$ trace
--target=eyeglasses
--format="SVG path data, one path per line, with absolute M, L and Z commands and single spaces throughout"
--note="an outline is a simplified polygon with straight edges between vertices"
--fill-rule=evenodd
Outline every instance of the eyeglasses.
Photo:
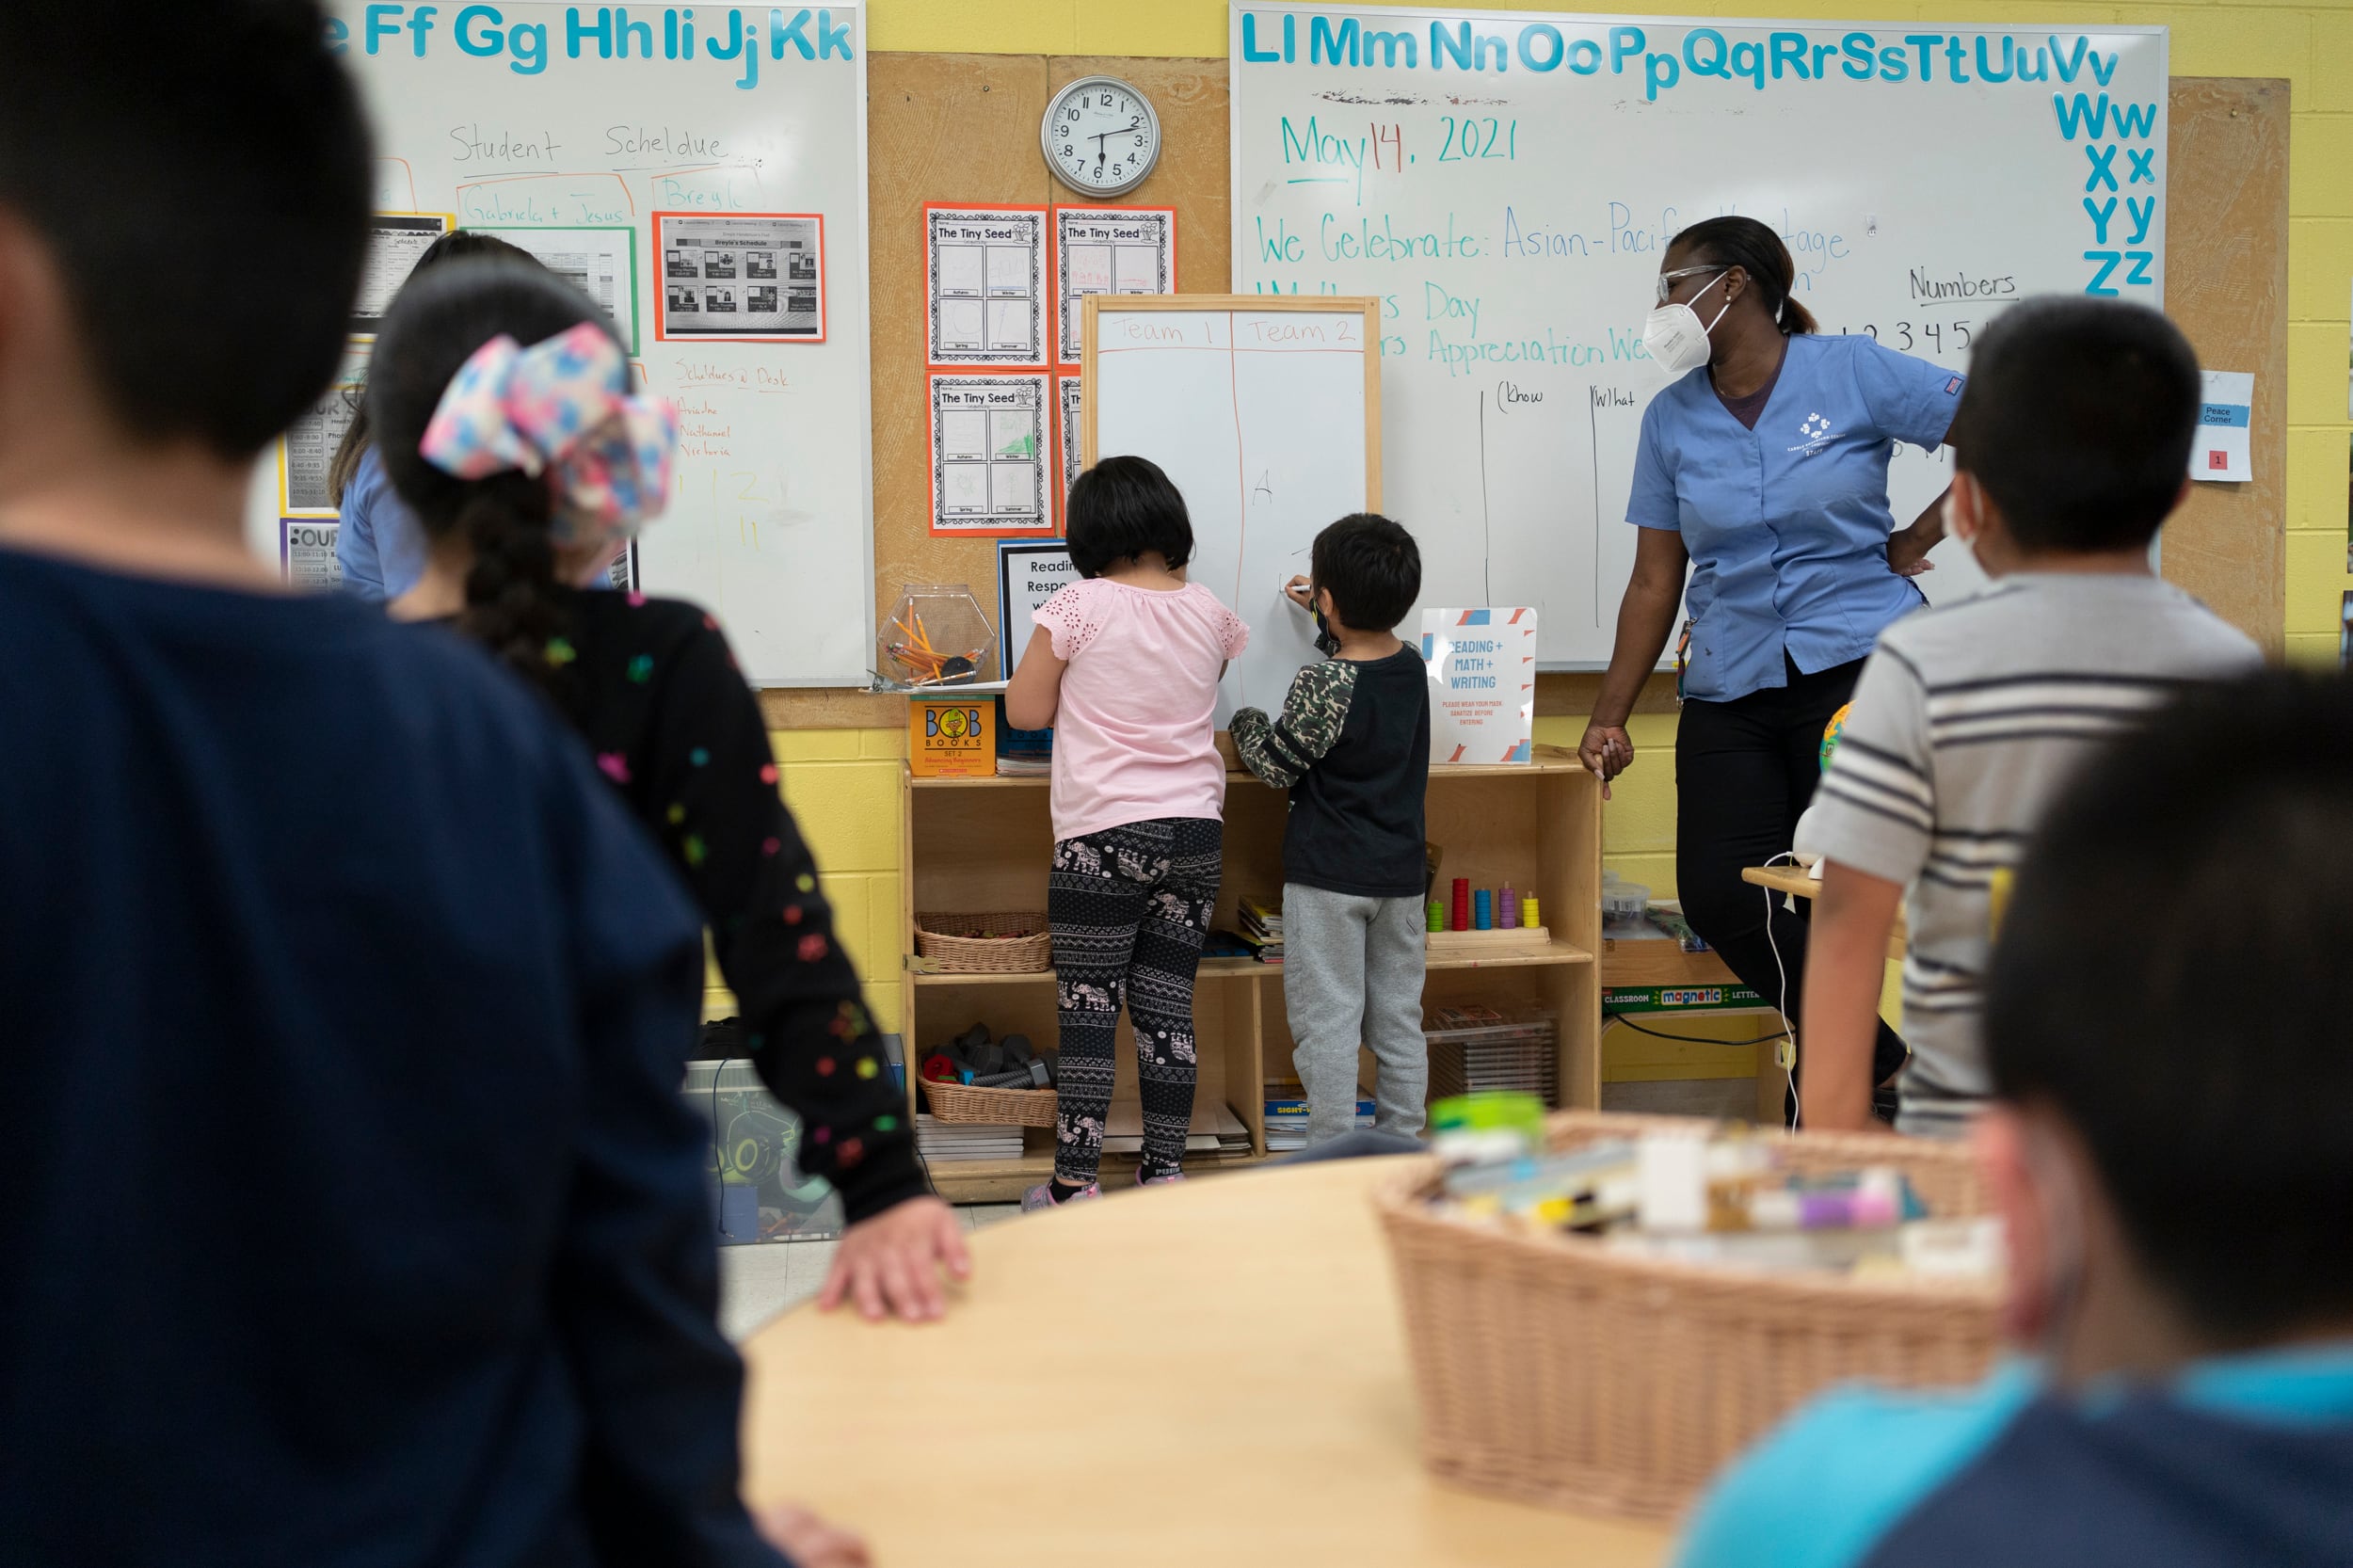
M 1733 268 L 1717 264 L 1709 264 L 1688 267 L 1657 275 L 1656 286 L 1656 300 L 1662 306 L 1669 301 L 1673 284 L 1680 280 L 1711 272 L 1720 277 L 1728 273 Z

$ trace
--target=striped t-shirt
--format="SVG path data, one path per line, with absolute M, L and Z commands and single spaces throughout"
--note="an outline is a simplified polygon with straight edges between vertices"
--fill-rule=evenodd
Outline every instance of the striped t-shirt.
M 1898 1082 L 1901 1131 L 1956 1136 L 1990 1090 L 1980 1039 L 1983 978 L 2007 883 L 2039 821 L 2075 770 L 2105 741 L 2130 726 L 2185 681 L 2227 678 L 2260 664 L 2256 645 L 2187 595 L 2153 576 L 2022 572 L 1962 604 L 1917 613 L 1887 628 L 1860 679 L 1841 739 L 1809 817 L 1808 844 L 1837 863 L 1908 887 L 1910 949 L 1903 971 L 1904 1034 L 1913 1053 Z M 2218 766 L 2227 737 L 2217 737 Z

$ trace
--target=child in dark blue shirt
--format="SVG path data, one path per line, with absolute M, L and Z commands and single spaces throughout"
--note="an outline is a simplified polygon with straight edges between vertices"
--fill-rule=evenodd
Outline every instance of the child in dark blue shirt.
M 2009 1326 L 2040 1355 L 1961 1393 L 1838 1392 L 1813 1404 L 1728 1471 L 1698 1511 L 1681 1551 L 1686 1568 L 1896 1568 L 2312 1565 L 2353 1562 L 2353 1140 L 2345 1134 L 2353 1075 L 2342 1017 L 2342 968 L 2353 943 L 2353 691 L 2343 681 L 2269 674 L 2192 694 L 2088 767 L 2042 821 L 2007 907 L 1989 977 L 1986 1044 L 1995 1098 L 1976 1129 L 2010 1240 Z M 2265 898 L 2233 899 L 2251 865 L 2265 869 Z M 2222 734 L 2245 765 L 2216 766 L 2212 741 Z
M 780 1564 L 736 1495 L 740 1366 L 714 1325 L 715 1271 L 699 1125 L 677 1098 L 702 983 L 699 922 L 663 861 L 539 697 L 445 632 L 395 626 L 351 600 L 290 598 L 242 541 L 242 509 L 256 455 L 330 378 L 361 264 L 371 170 L 361 114 L 310 0 L 211 0 L 141 8 L 136 48 L 78 5 L 15 0 L 0 17 L 0 1559 L 45 1564 Z M 797 1521 L 803 1568 L 863 1560 L 854 1542 Z

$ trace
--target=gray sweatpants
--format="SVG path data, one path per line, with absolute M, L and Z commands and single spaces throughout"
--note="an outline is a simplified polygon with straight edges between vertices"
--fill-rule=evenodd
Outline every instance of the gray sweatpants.
M 1292 1058 L 1309 1103 L 1308 1146 L 1337 1138 L 1354 1128 L 1359 1045 L 1371 1049 L 1376 1059 L 1377 1128 L 1413 1136 L 1424 1126 L 1428 1068 L 1421 1013 L 1426 960 L 1426 911 L 1417 899 L 1360 897 L 1287 883 L 1283 902 L 1284 988 L 1289 1026 L 1297 1046 Z

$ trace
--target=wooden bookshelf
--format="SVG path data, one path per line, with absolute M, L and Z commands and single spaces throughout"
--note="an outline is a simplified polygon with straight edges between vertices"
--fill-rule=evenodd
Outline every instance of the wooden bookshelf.
M 1557 1016 L 1562 1103 L 1586 1109 L 1599 1105 L 1601 803 L 1597 783 L 1568 750 L 1541 746 L 1529 765 L 1444 765 L 1432 768 L 1427 808 L 1429 837 L 1444 850 L 1440 890 L 1457 875 L 1479 887 L 1511 886 L 1538 897 L 1549 939 L 1539 944 L 1498 937 L 1494 947 L 1432 958 L 1426 1004 L 1484 1002 L 1509 1011 L 1542 1005 Z M 1044 911 L 1052 841 L 1046 778 L 920 779 L 903 771 L 903 1011 L 911 1113 L 919 1095 L 915 1070 L 922 1053 L 981 1021 L 997 1036 L 1020 1032 L 1044 1048 L 1057 1037 L 1052 971 L 1012 974 L 934 973 L 915 953 L 915 912 Z M 1229 956 L 1204 960 L 1195 995 L 1200 1099 L 1225 1104 L 1251 1134 L 1248 1156 L 1189 1155 L 1187 1171 L 1204 1173 L 1265 1159 L 1264 1085 L 1292 1076 L 1281 968 Z M 1279 897 L 1286 796 L 1241 772 L 1228 772 L 1223 880 L 1214 924 L 1234 930 L 1240 897 Z M 953 1201 L 1007 1200 L 1051 1174 L 1051 1129 L 1030 1128 L 1021 1160 L 932 1164 L 934 1185 Z M 1132 1042 L 1123 1016 L 1114 1098 L 1132 1101 L 1136 1094 Z M 1135 1157 L 1106 1156 L 1105 1181 L 1132 1181 Z M 1369 1052 L 1361 1081 L 1373 1082 Z

